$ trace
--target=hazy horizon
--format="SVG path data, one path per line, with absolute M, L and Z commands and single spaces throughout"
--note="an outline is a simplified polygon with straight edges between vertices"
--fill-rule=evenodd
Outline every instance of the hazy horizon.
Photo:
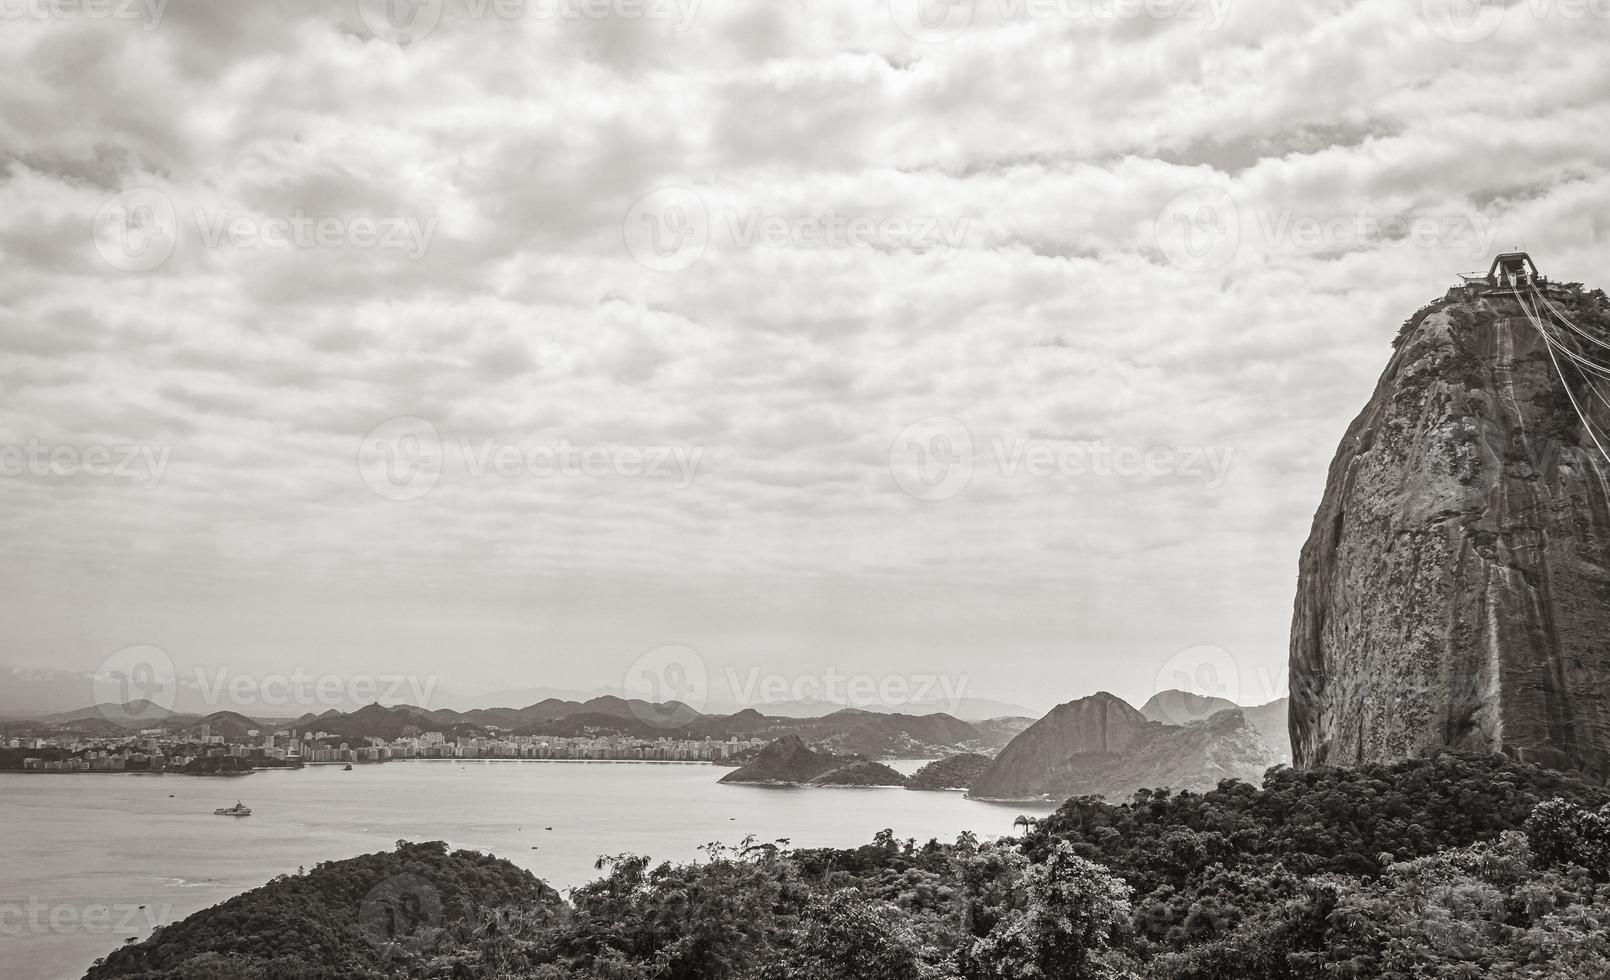
M 263 720 L 287 720 L 334 711 L 347 712 L 372 704 L 465 712 L 495 708 L 523 709 L 547 700 L 582 702 L 605 698 L 656 700 L 649 692 L 604 686 L 588 689 L 533 688 L 476 692 L 456 689 L 436 678 L 376 676 L 376 687 L 357 690 L 348 682 L 340 691 L 319 691 L 316 676 L 298 680 L 295 674 L 269 675 L 267 690 L 255 689 L 237 697 L 219 680 L 176 670 L 176 685 L 155 685 L 132 692 L 149 696 L 120 702 L 121 688 L 104 676 L 0 664 L 0 676 L 9 686 L 0 692 L 0 720 L 75 714 L 98 707 L 153 704 L 160 713 L 117 713 L 108 717 L 131 722 L 170 714 L 192 716 L 231 712 Z M 846 707 L 883 713 L 928 714 L 942 712 L 973 720 L 1019 716 L 1038 718 L 1058 705 L 1103 693 L 1098 691 L 1077 692 L 1055 701 L 1007 702 L 938 688 L 929 696 L 878 697 L 877 692 L 852 694 L 847 688 L 833 698 L 768 696 L 767 692 L 724 689 L 717 678 L 712 690 L 689 690 L 702 715 L 732 714 L 749 708 L 787 717 L 813 717 Z M 1141 709 L 1153 695 L 1125 701 Z M 1238 703 L 1251 708 L 1267 703 L 1254 699 Z M 1181 687 L 1155 693 L 1201 686 L 1183 682 Z M 675 702 L 676 698 L 660 695 L 658 700 Z

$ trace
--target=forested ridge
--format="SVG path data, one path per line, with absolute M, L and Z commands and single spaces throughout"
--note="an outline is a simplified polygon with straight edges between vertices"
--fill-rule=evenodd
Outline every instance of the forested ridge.
M 657 863 L 633 854 L 600 858 L 600 877 L 562 899 L 535 878 L 504 861 L 431 843 L 319 866 L 232 899 L 114 954 L 90 972 L 90 980 L 371 978 L 707 980 L 980 980 L 1030 977 L 1183 980 L 1319 980 L 1340 977 L 1602 980 L 1610 969 L 1610 797 L 1604 789 L 1503 757 L 1443 756 L 1349 770 L 1270 770 L 1261 789 L 1230 780 L 1205 794 L 1147 791 L 1122 804 L 1075 798 L 1015 839 L 917 843 L 885 832 L 857 849 L 791 849 L 782 841 L 708 845 L 697 863 Z

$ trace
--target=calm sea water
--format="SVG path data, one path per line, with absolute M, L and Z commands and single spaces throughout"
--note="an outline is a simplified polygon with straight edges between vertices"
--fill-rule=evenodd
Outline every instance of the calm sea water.
M 706 765 L 473 761 L 416 761 L 354 768 L 313 767 L 297 772 L 261 772 L 236 780 L 176 776 L 0 774 L 0 976 L 10 980 L 77 980 L 95 959 L 136 937 L 298 868 L 392 847 L 397 839 L 436 840 L 501 856 L 564 889 L 591 880 L 596 856 L 631 851 L 671 860 L 692 859 L 705 842 L 789 838 L 794 846 L 854 846 L 886 827 L 902 838 L 951 840 L 964 829 L 987 835 L 1007 834 L 1023 808 L 967 800 L 956 794 L 883 789 L 774 788 L 718 785 L 728 769 Z M 212 810 L 233 804 L 238 796 L 256 811 L 248 818 L 214 817 Z M 909 774 L 922 763 L 912 760 L 895 766 Z

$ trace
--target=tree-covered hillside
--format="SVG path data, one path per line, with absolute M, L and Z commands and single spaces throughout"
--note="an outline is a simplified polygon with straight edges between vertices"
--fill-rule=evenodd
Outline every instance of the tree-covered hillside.
M 1499 757 L 1444 756 L 1354 770 L 1270 771 L 1261 789 L 1228 780 L 1207 794 L 1142 792 L 1125 804 L 1073 799 L 1018 839 L 919 843 L 885 832 L 858 848 L 790 850 L 783 841 L 708 846 L 700 862 L 671 865 L 628 854 L 599 859 L 602 876 L 563 900 L 506 862 L 428 844 L 318 867 L 226 902 L 108 958 L 89 979 L 453 978 L 457 980 L 1018 980 L 1331 980 L 1341 978 L 1481 977 L 1502 980 L 1601 980 L 1610 973 L 1610 812 L 1606 790 Z
M 285 876 L 159 930 L 144 942 L 116 950 L 88 972 L 87 980 L 358 980 L 405 976 L 420 959 L 473 944 L 507 918 L 552 918 L 559 896 L 554 890 L 507 861 L 472 852 L 451 852 L 444 843 L 399 844 L 395 851 L 317 865 L 311 872 Z

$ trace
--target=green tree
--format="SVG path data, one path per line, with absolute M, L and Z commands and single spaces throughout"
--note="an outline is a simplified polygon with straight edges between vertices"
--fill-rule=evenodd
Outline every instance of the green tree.
M 1599 881 L 1610 879 L 1610 805 L 1590 811 L 1561 798 L 1538 803 L 1523 826 L 1532 851 L 1544 865 L 1574 864 L 1586 869 Z
M 1110 955 L 1114 944 L 1127 926 L 1131 912 L 1129 887 L 1100 867 L 1078 856 L 1070 844 L 1063 842 L 1054 847 L 1044 860 L 1027 868 L 1021 878 L 1022 904 L 1004 914 L 986 936 L 974 943 L 970 956 L 972 973 L 977 977 L 1004 980 L 1098 980 L 1120 976 L 1118 957 Z

